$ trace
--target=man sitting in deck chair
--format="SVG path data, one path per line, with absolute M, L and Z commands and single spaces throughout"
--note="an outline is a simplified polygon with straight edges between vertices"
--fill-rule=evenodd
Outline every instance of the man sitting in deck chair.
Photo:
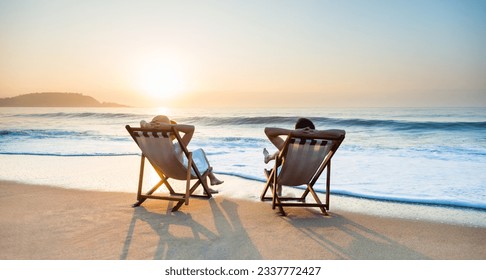
M 157 116 L 149 123 L 141 120 L 141 128 L 133 128 L 128 125 L 125 127 L 142 151 L 142 155 L 138 190 L 137 197 L 138 202 L 134 204 L 134 207 L 141 205 L 148 198 L 167 200 L 178 201 L 177 205 L 171 211 L 177 211 L 184 204 L 188 205 L 190 196 L 210 198 L 212 193 L 218 193 L 207 186 L 206 178 L 209 177 L 211 185 L 218 185 L 224 182 L 216 178 L 203 150 L 199 149 L 189 152 L 187 146 L 192 138 L 195 128 L 191 125 L 187 125 L 177 124 L 165 116 Z M 145 194 L 141 194 L 143 181 L 144 161 L 147 158 L 157 173 L 161 177 L 161 181 Z M 185 193 L 176 193 L 168 181 L 169 178 L 186 181 L 186 189 Z M 152 195 L 163 183 L 170 192 L 170 196 Z M 204 190 L 204 195 L 194 195 L 193 193 L 200 184 Z M 196 183 L 190 188 L 190 179 L 197 179 Z M 179 132 L 184 133 L 181 138 Z
M 263 150 L 264 158 L 264 162 L 267 163 L 276 158 L 283 147 L 285 141 L 279 136 L 283 135 L 287 136 L 290 130 L 278 128 L 265 128 L 265 133 L 271 142 L 277 147 L 278 151 L 273 154 L 269 153 L 265 147 Z M 313 122 L 306 118 L 299 118 L 295 124 L 295 129 L 310 129 L 314 130 L 315 126 Z
M 273 169 L 265 172 L 268 178 L 263 192 L 261 195 L 261 200 L 272 200 L 272 208 L 279 207 L 280 213 L 285 216 L 284 206 L 295 207 L 301 206 L 308 207 L 319 207 L 325 215 L 329 209 L 330 176 L 331 160 L 332 157 L 344 139 L 345 135 L 345 130 L 316 130 L 312 122 L 308 119 L 302 118 L 297 121 L 295 130 L 291 130 L 279 128 L 265 128 L 265 132 L 270 141 L 280 150 L 272 156 L 264 149 L 264 159 L 266 163 L 275 158 L 275 164 Z M 322 203 L 313 188 L 314 184 L 326 167 L 327 169 L 326 192 L 326 203 Z M 281 192 L 282 186 L 299 186 L 303 184 L 307 186 L 301 197 L 282 197 Z M 306 197 L 310 192 L 316 203 L 306 203 Z M 266 197 L 266 193 L 270 188 L 272 191 L 272 197 Z M 283 202 L 292 200 L 299 202 L 297 203 Z M 286 137 L 285 141 L 282 137 Z

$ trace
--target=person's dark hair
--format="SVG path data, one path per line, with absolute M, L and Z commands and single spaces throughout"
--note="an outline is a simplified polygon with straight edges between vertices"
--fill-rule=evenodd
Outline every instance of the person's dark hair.
M 299 118 L 296 123 L 295 125 L 295 129 L 302 129 L 307 127 L 311 129 L 315 129 L 315 127 L 312 121 L 306 118 Z

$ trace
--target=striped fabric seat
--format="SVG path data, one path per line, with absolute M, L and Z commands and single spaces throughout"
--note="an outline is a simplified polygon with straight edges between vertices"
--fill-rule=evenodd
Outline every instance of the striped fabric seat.
M 179 180 L 186 180 L 187 169 L 177 157 L 172 140 L 175 136 L 171 132 L 163 131 L 153 131 L 149 132 L 145 131 L 135 131 L 133 135 L 142 152 L 152 165 L 163 172 L 167 176 Z M 191 175 L 191 179 L 198 178 Z
M 284 158 L 285 164 L 283 164 L 278 175 L 278 179 L 280 184 L 288 186 L 296 186 L 303 185 L 309 182 L 316 173 L 320 166 L 331 149 L 333 141 L 327 140 L 321 140 L 297 138 L 293 138 L 289 141 L 287 153 Z M 299 174 L 298 176 L 294 176 L 294 174 Z

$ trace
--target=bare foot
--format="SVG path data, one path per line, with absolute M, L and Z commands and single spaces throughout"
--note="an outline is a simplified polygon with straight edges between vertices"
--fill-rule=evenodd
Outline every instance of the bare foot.
M 211 188 L 209 188 L 210 193 L 212 194 L 216 194 L 220 191 L 215 190 Z
M 266 148 L 263 149 L 264 161 L 266 164 L 271 160 L 270 155 Z
M 210 180 L 210 184 L 213 186 L 214 185 L 219 185 L 225 182 L 216 178 L 214 178 Z
M 208 175 L 208 176 L 210 180 L 210 184 L 213 185 L 219 185 L 223 183 L 225 181 L 222 181 L 217 178 L 216 177 L 213 172 L 210 172 Z
M 212 194 L 216 194 L 220 191 L 215 190 L 211 188 L 208 188 L 210 193 Z M 207 193 L 204 189 L 204 194 L 208 195 L 207 194 Z

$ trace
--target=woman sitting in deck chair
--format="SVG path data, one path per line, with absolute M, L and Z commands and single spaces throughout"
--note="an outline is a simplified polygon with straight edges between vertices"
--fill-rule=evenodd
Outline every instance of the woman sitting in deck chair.
M 171 120 L 165 115 L 158 115 L 152 119 L 152 121 L 148 123 L 142 120 L 140 124 L 142 128 L 156 128 L 162 124 L 165 125 L 170 124 L 177 125 L 177 130 L 185 134 L 181 138 L 184 145 L 187 146 L 191 140 L 195 130 L 195 126 L 189 125 L 177 124 L 175 121 Z M 219 180 L 214 174 L 204 151 L 204 150 L 200 149 L 193 150 L 192 153 L 193 160 L 199 170 L 209 170 L 208 177 L 212 186 L 222 184 L 224 181 Z M 181 148 L 178 142 L 174 142 L 174 149 L 180 162 L 187 166 L 187 157 L 185 157 Z M 209 188 L 211 193 L 218 193 L 218 191 L 213 189 Z

